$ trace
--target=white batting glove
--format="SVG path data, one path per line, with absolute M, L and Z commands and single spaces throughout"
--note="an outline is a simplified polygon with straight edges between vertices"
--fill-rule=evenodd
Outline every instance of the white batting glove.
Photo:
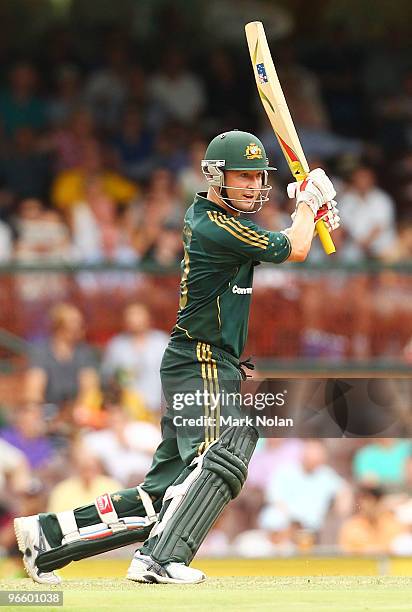
M 330 233 L 335 230 L 340 226 L 340 221 L 339 212 L 336 200 L 331 200 L 331 201 L 323 205 L 318 211 L 315 217 L 315 224 L 319 219 L 323 220 L 327 228 Z
M 311 209 L 315 217 L 321 207 L 328 202 L 332 201 L 336 194 L 333 184 L 327 176 L 323 169 L 318 168 L 310 172 L 305 180 L 288 184 L 287 189 L 288 196 L 291 198 L 296 198 L 296 209 L 301 202 L 306 203 Z

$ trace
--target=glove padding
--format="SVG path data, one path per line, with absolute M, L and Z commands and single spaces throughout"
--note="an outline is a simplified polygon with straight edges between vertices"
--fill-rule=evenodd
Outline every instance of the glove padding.
M 329 232 L 330 233 L 339 227 L 340 227 L 340 218 L 336 200 L 332 200 L 321 207 L 316 214 L 314 221 L 315 223 L 320 220 L 323 220 Z M 291 216 L 292 220 L 294 220 L 296 215 L 296 209 Z M 317 232 L 316 228 L 314 234 L 316 236 L 318 232 Z
M 301 202 L 305 202 L 311 209 L 315 217 L 321 207 L 328 202 L 332 201 L 336 194 L 333 184 L 327 176 L 323 169 L 317 168 L 309 173 L 305 180 L 288 184 L 287 189 L 288 196 L 291 198 L 296 198 L 296 209 Z
M 330 233 L 335 230 L 340 226 L 340 221 L 339 212 L 336 200 L 331 200 L 331 201 L 323 205 L 318 211 L 315 217 L 315 223 L 319 220 L 323 220 L 329 232 Z M 317 233 L 315 230 L 315 234 Z

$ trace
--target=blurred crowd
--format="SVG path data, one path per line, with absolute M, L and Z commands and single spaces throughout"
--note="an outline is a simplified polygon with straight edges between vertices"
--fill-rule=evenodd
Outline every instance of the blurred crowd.
M 80 53 L 72 31 L 49 31 L 48 47 L 39 58 L 9 57 L 0 84 L 0 263 L 14 259 L 19 262 L 152 263 L 164 268 L 176 266 L 181 258 L 180 231 L 183 215 L 195 192 L 206 188 L 199 166 L 209 139 L 223 130 L 237 128 L 257 132 L 265 142 L 270 158 L 280 169 L 270 178 L 275 188 L 263 214 L 256 220 L 277 230 L 290 224 L 291 203 L 287 201 L 284 188 L 290 177 L 267 120 L 263 114 L 248 64 L 241 71 L 236 46 L 219 46 L 187 54 L 177 40 L 164 46 L 154 60 L 142 55 L 132 37 L 114 28 L 99 39 L 93 57 Z M 367 47 L 361 50 L 344 27 L 336 27 L 332 51 L 324 52 L 330 41 L 321 39 L 306 52 L 305 41 L 285 40 L 274 51 L 286 97 L 311 166 L 323 166 L 334 177 L 342 215 L 342 229 L 336 237 L 339 260 L 356 262 L 366 259 L 405 261 L 412 255 L 412 228 L 410 212 L 412 197 L 412 72 L 401 40 L 391 60 L 400 80 L 381 76 L 378 54 Z
M 56 303 L 49 312 L 49 336 L 31 346 L 29 362 L 21 380 L 21 401 L 2 405 L 0 412 L 0 555 L 17 555 L 12 526 L 14 516 L 45 511 L 60 511 L 85 504 L 102 493 L 136 485 L 141 482 L 150 466 L 153 453 L 161 439 L 159 426 L 162 404 L 159 366 L 169 335 L 152 326 L 149 308 L 136 300 L 128 304 L 122 314 L 122 329 L 106 343 L 100 355 L 84 338 L 84 317 L 78 308 L 69 303 Z M 412 442 L 408 439 L 380 438 L 316 439 L 262 438 L 251 462 L 248 481 L 242 494 L 224 514 L 202 547 L 203 555 L 270 556 L 315 552 L 412 555 Z
M 182 258 L 181 228 L 183 216 L 195 193 L 207 187 L 199 166 L 208 142 L 216 133 L 235 127 L 257 133 L 265 143 L 271 161 L 279 168 L 272 174 L 270 200 L 253 219 L 267 229 L 278 230 L 289 226 L 293 203 L 284 194 L 290 174 L 259 101 L 243 39 L 204 42 L 199 48 L 183 49 L 180 40 L 187 40 L 187 23 L 169 7 L 156 25 L 159 45 L 149 54 L 130 26 L 95 29 L 87 49 L 73 29 L 55 26 L 44 33 L 44 44 L 32 51 L 29 58 L 7 48 L 7 39 L 0 50 L 6 66 L 0 78 L 0 263 L 38 264 L 46 268 L 80 264 L 84 267 L 71 277 L 54 270 L 0 278 L 0 325 L 27 339 L 38 338 L 46 309 L 57 300 L 114 302 L 122 295 L 124 303 L 146 289 L 144 271 L 176 272 Z M 412 255 L 412 80 L 407 41 L 399 32 L 364 44 L 340 23 L 319 35 L 316 40 L 290 36 L 271 43 L 283 87 L 310 165 L 324 167 L 334 179 L 343 225 L 333 236 L 338 252 L 329 261 L 352 265 L 373 262 L 409 263 Z M 270 343 L 262 336 L 253 352 L 269 357 L 279 356 L 333 359 L 385 357 L 410 360 L 411 275 L 348 276 L 343 273 L 325 283 L 320 275 L 294 282 L 276 267 L 268 278 L 259 270 L 255 285 L 275 289 L 284 303 L 294 310 L 299 334 L 283 338 L 282 324 Z M 316 238 L 309 257 L 309 262 L 327 261 Z M 169 15 L 177 32 L 173 40 L 161 40 Z M 163 319 L 161 329 L 170 330 L 169 320 Z M 324 301 L 335 305 L 325 314 Z M 380 332 L 384 340 L 370 337 Z
M 387 438 L 371 440 L 330 439 L 284 440 L 271 438 L 261 440 L 250 464 L 249 477 L 242 495 L 222 517 L 201 550 L 206 555 L 228 555 L 248 557 L 273 557 L 314 552 L 374 555 L 379 554 L 412 555 L 412 508 L 411 485 L 412 451 L 411 441 Z

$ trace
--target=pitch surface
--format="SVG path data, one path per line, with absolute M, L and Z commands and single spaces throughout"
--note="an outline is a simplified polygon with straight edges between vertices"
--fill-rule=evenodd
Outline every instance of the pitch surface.
M 153 612 L 213 612 L 237 612 L 242 611 L 259 612 L 277 610 L 284 612 L 401 612 L 412 609 L 412 578 L 386 577 L 227 577 L 209 579 L 205 584 L 190 586 L 158 585 L 141 585 L 122 579 L 67 580 L 62 587 L 49 588 L 34 584 L 27 579 L 0 580 L 0 590 L 64 590 L 64 606 L 58 608 L 46 607 L 36 609 L 77 612 L 96 610 L 120 610 L 124 611 L 149 610 Z M 1 607 L 2 610 L 15 610 L 16 608 Z

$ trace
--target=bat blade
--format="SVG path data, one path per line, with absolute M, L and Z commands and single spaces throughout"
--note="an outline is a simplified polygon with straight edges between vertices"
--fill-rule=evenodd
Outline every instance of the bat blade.
M 293 122 L 272 58 L 262 22 L 249 22 L 245 27 L 246 36 L 258 93 L 288 165 L 295 180 L 300 181 L 304 180 L 310 170 Z M 330 235 L 323 221 L 318 221 L 316 227 L 326 254 L 330 254 L 336 251 Z

